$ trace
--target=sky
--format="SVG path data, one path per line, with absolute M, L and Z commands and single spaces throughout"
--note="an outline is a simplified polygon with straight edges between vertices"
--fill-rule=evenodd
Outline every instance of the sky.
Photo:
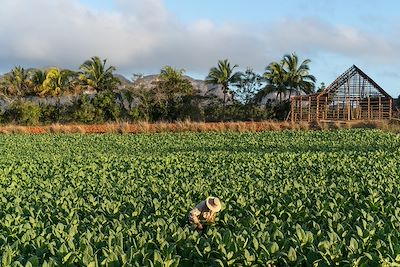
M 93 56 L 99 56 L 117 68 L 117 72 L 131 78 L 133 73 L 156 74 L 166 65 L 185 69 L 187 74 L 195 78 L 204 79 L 211 67 L 216 66 L 218 60 L 227 58 L 232 64 L 239 64 L 238 70 L 244 70 L 248 67 L 261 74 L 271 61 L 279 61 L 285 54 L 296 53 L 301 60 L 310 59 L 310 71 L 317 79 L 317 86 L 323 81 L 327 86 L 339 75 L 355 64 L 393 96 L 397 97 L 400 93 L 400 15 L 400 0 L 284 0 L 280 1 L 262 0 L 36 0 L 0 0 L 0 75 L 19 65 L 26 68 L 55 66 L 77 70 L 83 62 Z

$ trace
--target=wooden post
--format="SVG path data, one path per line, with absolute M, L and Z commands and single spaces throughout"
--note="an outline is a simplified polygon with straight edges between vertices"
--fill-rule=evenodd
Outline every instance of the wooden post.
M 339 120 L 340 108 L 340 103 L 339 99 L 340 99 L 338 94 L 337 99 L 337 120 Z
M 317 97 L 317 101 L 316 114 L 316 120 L 319 121 L 319 97 Z
M 347 100 L 347 120 L 350 121 L 351 119 L 351 107 L 350 98 L 348 95 Z
M 326 96 L 325 101 L 325 112 L 324 119 L 327 119 L 328 115 L 327 117 L 328 113 L 328 96 Z
M 370 102 L 370 98 L 368 95 L 368 113 L 367 111 L 368 115 L 368 120 L 371 120 L 371 111 Z
M 309 100 L 309 104 L 308 107 L 309 105 L 308 110 L 308 122 L 312 121 L 311 120 L 311 98 L 309 95 L 309 99 L 308 102 Z
M 389 103 L 389 118 L 391 121 L 392 117 L 392 98 L 390 98 Z
M 294 101 L 295 101 L 293 97 L 291 100 L 291 121 L 294 122 L 295 122 L 294 109 Z
M 300 112 L 300 121 L 304 120 L 303 119 L 303 115 L 302 102 L 302 96 L 300 96 L 300 106 L 299 104 Z
M 378 118 L 381 119 L 383 118 L 381 101 L 381 96 L 379 96 L 379 100 L 378 113 L 379 113 Z

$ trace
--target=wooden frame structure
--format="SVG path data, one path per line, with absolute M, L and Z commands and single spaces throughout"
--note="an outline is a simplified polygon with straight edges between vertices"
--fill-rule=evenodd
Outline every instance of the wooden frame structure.
M 291 97 L 291 109 L 290 114 L 292 122 L 299 121 L 339 121 L 362 120 L 384 120 L 392 118 L 393 98 L 388 94 L 376 83 L 368 76 L 354 65 L 341 75 L 323 91 L 316 94 Z

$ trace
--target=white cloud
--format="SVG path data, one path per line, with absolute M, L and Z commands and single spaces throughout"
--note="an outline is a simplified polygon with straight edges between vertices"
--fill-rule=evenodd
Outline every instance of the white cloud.
M 168 11 L 163 0 L 116 0 L 117 8 L 113 11 L 92 10 L 76 0 L 2 0 L 0 12 L 0 70 L 5 71 L 18 64 L 28 67 L 55 65 L 76 69 L 86 58 L 96 55 L 106 59 L 124 73 L 156 71 L 164 65 L 169 64 L 194 72 L 205 72 L 216 63 L 218 59 L 227 58 L 243 67 L 251 66 L 260 71 L 273 59 L 279 59 L 283 54 L 295 51 L 303 57 L 310 57 L 324 53 L 336 54 L 348 57 L 361 58 L 367 62 L 395 63 L 399 55 L 400 47 L 398 35 L 390 37 L 364 32 L 344 25 L 334 26 L 319 19 L 312 18 L 298 19 L 288 19 L 267 25 L 223 24 L 216 24 L 206 18 L 187 25 L 182 22 L 173 14 Z

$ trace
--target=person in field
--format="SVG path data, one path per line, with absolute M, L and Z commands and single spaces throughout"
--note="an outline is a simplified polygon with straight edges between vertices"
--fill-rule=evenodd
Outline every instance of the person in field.
M 203 230 L 205 226 L 214 223 L 218 212 L 221 210 L 221 203 L 218 197 L 208 197 L 207 199 L 199 203 L 196 207 L 191 210 L 188 217 L 189 223 L 190 224 L 194 226 L 195 226 L 196 230 L 201 231 Z

